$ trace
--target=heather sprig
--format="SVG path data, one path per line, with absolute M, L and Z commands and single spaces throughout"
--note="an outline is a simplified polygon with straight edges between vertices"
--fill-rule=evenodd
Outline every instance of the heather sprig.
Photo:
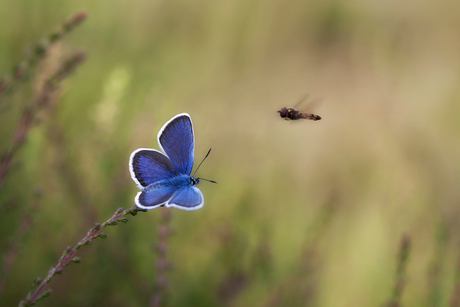
M 64 267 L 72 263 L 80 263 L 82 259 L 78 256 L 75 256 L 77 252 L 82 246 L 89 245 L 93 242 L 94 239 L 100 238 L 104 239 L 107 238 L 107 234 L 102 232 L 103 229 L 108 226 L 116 226 L 119 222 L 128 223 L 127 215 L 135 216 L 139 212 L 145 212 L 148 210 L 141 209 L 134 205 L 128 209 L 118 208 L 111 218 L 101 224 L 97 223 L 88 231 L 86 236 L 77 243 L 74 247 L 68 246 L 65 248 L 60 258 L 55 266 L 50 268 L 47 276 L 43 280 L 39 277 L 34 280 L 31 291 L 27 295 L 25 299 L 21 301 L 19 305 L 20 307 L 31 306 L 40 300 L 52 294 L 52 289 L 45 290 L 46 285 L 58 274 L 62 273 Z
M 31 101 L 24 109 L 17 125 L 12 134 L 8 150 L 0 155 L 0 188 L 10 168 L 12 160 L 15 154 L 25 141 L 27 133 L 29 132 L 38 111 L 47 106 L 51 98 L 58 90 L 61 82 L 74 71 L 77 66 L 85 60 L 86 56 L 86 51 L 78 50 L 73 52 L 70 56 L 66 58 L 52 75 L 45 80 L 40 90 Z
M 69 19 L 62 24 L 60 28 L 46 37 L 33 44 L 29 47 L 25 57 L 17 64 L 13 67 L 13 71 L 11 75 L 0 78 L 0 100 L 2 95 L 12 93 L 15 89 L 18 82 L 28 80 L 33 70 L 46 55 L 51 45 L 62 39 L 67 34 L 80 24 L 86 19 L 87 15 L 86 11 L 82 10 L 79 10 L 72 15 Z

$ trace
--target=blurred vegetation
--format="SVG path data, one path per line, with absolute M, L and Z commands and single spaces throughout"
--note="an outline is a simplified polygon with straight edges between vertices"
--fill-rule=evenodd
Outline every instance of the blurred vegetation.
M 176 113 L 188 112 L 194 121 L 197 161 L 212 147 L 213 151 L 196 175 L 218 181 L 218 185 L 202 182 L 199 186 L 205 197 L 204 208 L 191 212 L 172 210 L 167 256 L 172 268 L 166 271 L 167 285 L 162 306 L 459 306 L 460 180 L 460 4 L 456 1 L 281 1 L 277 0 L 119 1 L 0 1 L 0 72 L 10 80 L 33 46 L 58 29 L 67 18 L 80 9 L 87 11 L 88 19 L 48 50 L 35 69 L 0 96 L 0 155 L 8 151 L 24 111 L 39 92 L 39 84 L 59 62 L 80 47 L 87 51 L 87 59 L 61 83 L 49 106 L 38 111 L 21 147 L 15 152 L 8 173 L 0 188 L 1 282 L 0 306 L 15 306 L 26 296 L 35 277 L 44 277 L 57 262 L 66 245 L 75 245 L 95 223 L 107 220 L 118 207 L 131 208 L 137 189 L 128 172 L 128 155 L 138 147 L 159 148 L 155 138 L 161 126 Z M 106 229 L 108 237 L 78 251 L 83 263 L 70 265 L 50 282 L 53 295 L 38 304 L 46 306 L 148 306 L 154 292 L 157 231 L 161 216 L 158 209 L 129 218 L 129 223 Z M 313 111 L 324 119 L 317 121 L 285 122 L 275 112 L 282 107 L 294 105 L 306 92 L 325 101 Z M 406 239 L 411 248 L 403 248 Z

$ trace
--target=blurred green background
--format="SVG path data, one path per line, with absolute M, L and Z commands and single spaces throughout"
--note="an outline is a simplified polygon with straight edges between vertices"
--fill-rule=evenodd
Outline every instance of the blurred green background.
M 78 47 L 87 51 L 87 60 L 65 81 L 53 107 L 39 112 L 37 122 L 13 161 L 8 177 L 0 188 L 1 259 L 18 243 L 13 263 L 0 275 L 5 285 L 0 297 L 1 306 L 15 306 L 25 297 L 35 276 L 45 277 L 50 267 L 54 266 L 66 245 L 75 245 L 95 222 L 105 222 L 118 207 L 131 208 L 137 189 L 128 172 L 128 157 L 138 147 L 159 148 L 155 137 L 163 124 L 177 113 L 188 112 L 193 119 L 196 139 L 195 158 L 200 161 L 210 147 L 213 151 L 196 175 L 218 181 L 217 185 L 202 181 L 199 186 L 205 197 L 204 208 L 191 212 L 173 209 L 167 257 L 173 265 L 167 276 L 169 284 L 162 306 L 386 306 L 394 296 L 400 241 L 405 234 L 411 241 L 400 304 L 406 306 L 458 306 L 460 270 L 460 141 L 460 6 L 458 1 L 366 1 L 206 0 L 188 1 L 168 0 L 96 1 L 0 0 L 0 73 L 8 75 L 24 57 L 26 48 L 54 31 L 76 10 L 85 9 L 89 18 L 55 45 L 31 79 L 3 98 L 0 119 L 0 150 L 6 150 L 21 113 L 36 91 L 36 79 L 52 64 L 53 54 L 66 54 Z M 98 240 L 78 251 L 83 263 L 70 265 L 49 284 L 54 294 L 38 304 L 42 306 L 147 306 L 154 290 L 157 230 L 160 219 L 160 208 L 130 218 L 129 223 L 107 228 L 108 240 Z M 294 104 L 308 92 L 311 98 L 324 97 L 323 103 L 310 111 L 323 117 L 321 121 L 284 122 L 275 111 Z M 26 232 L 21 235 L 20 219 L 25 215 L 32 216 Z

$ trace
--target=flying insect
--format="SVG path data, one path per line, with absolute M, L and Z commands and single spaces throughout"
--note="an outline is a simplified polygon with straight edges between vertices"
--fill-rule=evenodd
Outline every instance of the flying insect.
M 311 101 L 307 103 L 306 108 L 303 108 L 299 111 L 297 108 L 301 103 L 307 99 L 308 95 L 302 99 L 293 107 L 284 107 L 276 112 L 280 113 L 280 117 L 286 120 L 293 120 L 306 119 L 310 120 L 317 121 L 322 119 L 321 116 L 311 113 L 301 112 L 305 109 L 309 109 L 312 105 L 317 103 L 321 101 L 323 99 L 321 98 Z

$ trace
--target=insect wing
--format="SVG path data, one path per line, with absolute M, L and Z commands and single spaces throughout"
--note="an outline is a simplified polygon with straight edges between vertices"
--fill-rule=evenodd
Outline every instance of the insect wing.
M 151 188 L 147 188 L 137 194 L 135 198 L 135 205 L 143 209 L 151 209 L 166 204 L 168 200 L 170 200 L 173 195 L 177 190 L 177 188 L 173 186 L 160 186 L 162 187 Z
M 157 137 L 159 145 L 169 158 L 172 164 L 179 174 L 190 174 L 193 166 L 194 150 L 194 136 L 192 122 L 190 116 L 186 113 L 182 113 L 175 116 L 166 123 L 160 130 Z
M 303 112 L 307 111 L 311 111 L 310 112 L 314 109 L 320 104 L 323 102 L 324 98 L 320 97 L 321 98 L 316 98 L 312 100 L 307 102 L 300 108 L 299 107 L 299 111 Z
M 200 190 L 196 186 L 189 185 L 175 192 L 171 199 L 167 202 L 166 206 L 171 207 L 175 207 L 186 210 L 193 210 L 198 209 L 202 207 L 204 203 L 204 198 Z
M 129 163 L 129 167 L 132 178 L 141 189 L 149 185 L 158 181 L 171 178 L 177 174 L 176 170 L 169 158 L 162 153 L 154 149 L 140 148 L 131 153 Z
M 310 94 L 306 94 L 304 97 L 299 100 L 293 108 L 295 109 L 299 108 L 297 107 L 302 104 L 302 102 L 306 101 L 308 99 L 309 95 Z

